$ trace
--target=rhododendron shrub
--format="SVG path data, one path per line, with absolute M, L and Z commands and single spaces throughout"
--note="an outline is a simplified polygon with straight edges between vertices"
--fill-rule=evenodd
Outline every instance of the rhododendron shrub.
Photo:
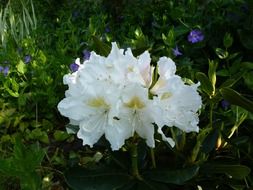
M 199 132 L 198 121 L 199 123 L 197 111 L 201 108 L 201 98 L 197 91 L 198 84 L 187 85 L 183 81 L 180 76 L 176 75 L 176 65 L 169 57 L 161 57 L 157 63 L 159 78 L 153 81 L 154 68 L 151 64 L 150 53 L 146 51 L 137 57 L 133 56 L 131 49 L 129 48 L 125 51 L 117 47 L 116 43 L 112 43 L 112 48 L 110 54 L 106 57 L 98 55 L 94 52 L 91 52 L 90 57 L 81 64 L 79 57 L 74 63 L 79 66 L 73 72 L 64 76 L 64 84 L 68 85 L 68 89 L 65 94 L 65 98 L 58 103 L 58 108 L 61 114 L 69 118 L 71 124 L 78 125 L 79 129 L 77 136 L 83 140 L 83 145 L 89 145 L 91 148 L 104 134 L 111 146 L 112 150 L 118 150 L 124 145 L 126 140 L 135 135 L 144 139 L 149 147 L 155 148 L 154 132 L 161 133 L 162 139 L 166 141 L 173 147 L 175 144 L 172 138 L 165 136 L 162 127 L 176 127 L 185 132 Z

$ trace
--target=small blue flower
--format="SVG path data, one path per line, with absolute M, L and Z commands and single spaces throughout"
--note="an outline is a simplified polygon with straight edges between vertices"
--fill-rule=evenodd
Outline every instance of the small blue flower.
M 229 108 L 230 104 L 227 100 L 222 100 L 221 103 L 223 109 L 227 110 Z
M 79 69 L 79 65 L 75 63 L 72 63 L 70 66 L 70 70 L 73 72 L 75 72 Z
M 110 32 L 110 30 L 109 26 L 106 26 L 105 28 L 105 32 L 108 33 Z
M 4 69 L 1 65 L 0 68 L 0 73 L 3 72 Z
M 32 58 L 31 57 L 30 55 L 26 55 L 24 58 L 24 63 L 26 64 L 30 63 Z
M 5 75 L 3 76 L 7 76 L 9 72 L 9 66 L 5 66 L 2 71 L 2 73 Z
M 189 33 L 188 37 L 188 41 L 192 43 L 196 43 L 200 42 L 204 40 L 204 36 L 201 30 L 197 29 L 193 30 Z
M 172 48 L 173 53 L 175 56 L 179 56 L 183 54 L 179 51 L 178 46 L 174 47 L 176 48 Z
M 85 50 L 83 52 L 83 59 L 85 60 L 89 60 L 91 52 L 90 54 L 90 51 L 86 50 Z

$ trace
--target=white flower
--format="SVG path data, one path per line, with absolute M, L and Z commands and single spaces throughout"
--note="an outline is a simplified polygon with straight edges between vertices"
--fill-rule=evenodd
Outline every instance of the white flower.
M 158 62 L 159 79 L 150 91 L 152 81 L 153 68 L 150 64 L 151 61 L 150 54 L 146 51 L 138 57 L 134 57 L 130 48 L 125 51 L 117 47 L 116 43 L 112 43 L 112 49 L 109 55 L 106 57 L 98 55 L 94 52 L 91 52 L 90 60 L 85 60 L 83 64 L 80 63 L 80 59 L 76 59 L 76 62 L 79 66 L 78 70 L 70 74 L 64 76 L 64 84 L 68 85 L 68 89 L 65 93 L 65 97 L 58 105 L 58 109 L 61 114 L 69 118 L 71 124 L 79 125 L 78 138 L 83 139 L 83 145 L 87 145 L 92 146 L 104 135 L 111 145 L 112 150 L 118 150 L 125 144 L 125 140 L 131 137 L 136 133 L 145 140 L 149 147 L 155 147 L 155 141 L 154 137 L 155 129 L 154 124 L 157 124 L 158 128 L 157 132 L 161 134 L 162 139 L 170 143 L 173 148 L 175 143 L 170 137 L 166 137 L 162 130 L 163 125 L 170 127 L 175 126 L 186 132 L 198 131 L 198 119 L 197 112 L 201 104 L 201 99 L 197 92 L 197 85 L 185 85 L 179 76 L 175 74 L 176 70 L 175 64 L 170 58 L 162 57 Z M 150 92 L 154 95 L 153 99 L 149 99 Z
M 158 69 L 160 76 L 157 82 L 151 90 L 151 92 L 157 95 L 156 101 L 160 102 L 160 106 L 163 111 L 163 123 L 159 126 L 162 127 L 165 125 L 169 127 L 175 126 L 186 132 L 192 132 L 190 131 L 199 132 L 198 123 L 198 117 L 197 113 L 196 113 L 201 106 L 201 98 L 197 92 L 197 88 L 199 84 L 190 85 L 186 85 L 179 76 L 174 74 L 176 70 L 175 64 L 171 59 L 162 57 L 158 62 Z M 161 132 L 161 130 L 158 131 Z
M 154 117 L 157 110 L 153 108 L 153 103 L 152 101 L 148 99 L 148 89 L 136 84 L 134 84 L 127 86 L 123 91 L 122 99 L 123 103 L 122 109 L 125 113 L 125 117 L 126 115 L 129 122 L 129 128 L 130 126 L 132 131 L 132 135 L 133 137 L 135 131 L 140 137 L 141 137 L 145 139 L 148 146 L 153 147 L 155 147 L 154 134 L 154 127 L 153 123 L 155 122 L 155 118 Z

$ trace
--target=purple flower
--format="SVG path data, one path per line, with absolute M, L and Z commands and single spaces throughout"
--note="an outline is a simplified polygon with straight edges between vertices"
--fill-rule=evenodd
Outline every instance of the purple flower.
M 70 66 L 70 70 L 73 72 L 75 72 L 79 69 L 79 65 L 75 63 L 72 63 Z
M 227 100 L 222 100 L 221 103 L 223 109 L 227 110 L 229 108 L 230 104 Z
M 108 33 L 110 32 L 110 30 L 109 26 L 106 26 L 105 28 L 105 32 Z
M 30 55 L 26 55 L 24 58 L 24 63 L 27 64 L 31 62 L 31 56 Z
M 175 56 L 179 56 L 183 54 L 179 51 L 178 46 L 174 47 L 176 48 L 172 48 L 173 53 Z
M 5 67 L 0 66 L 0 72 L 4 74 L 4 76 L 7 76 L 9 72 L 9 66 L 5 66 Z
M 85 50 L 83 52 L 83 59 L 85 60 L 89 60 L 91 52 L 90 54 L 90 51 L 86 50 Z
M 188 41 L 192 43 L 197 43 L 203 41 L 204 37 L 204 36 L 201 30 L 197 29 L 194 30 L 193 30 L 189 33 L 188 37 Z

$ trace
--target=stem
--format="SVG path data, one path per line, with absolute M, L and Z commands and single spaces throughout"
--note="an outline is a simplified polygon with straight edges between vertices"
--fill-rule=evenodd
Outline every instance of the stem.
M 210 104 L 210 126 L 212 129 L 213 124 L 212 126 L 213 118 L 213 106 L 214 106 L 212 102 Z
M 132 170 L 132 175 L 139 180 L 142 180 L 142 178 L 139 173 L 138 166 L 138 155 L 137 144 L 135 143 L 133 143 L 131 147 L 131 154 Z
M 150 151 L 151 156 L 152 166 L 154 168 L 156 168 L 156 163 L 154 151 L 154 148 L 151 148 Z

